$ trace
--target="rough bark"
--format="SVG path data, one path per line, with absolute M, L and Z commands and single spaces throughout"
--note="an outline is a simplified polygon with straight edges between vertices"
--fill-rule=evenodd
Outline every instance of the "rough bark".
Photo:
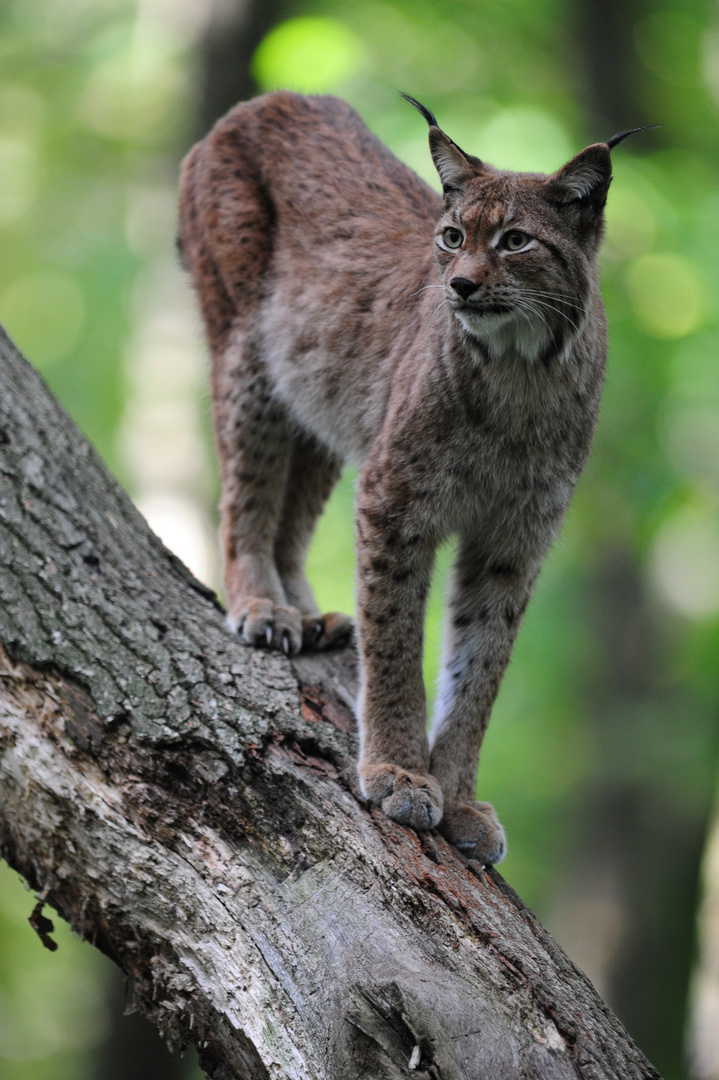
M 483 872 L 434 834 L 418 836 L 363 804 L 354 782 L 353 652 L 296 660 L 246 649 L 225 630 L 220 605 L 159 542 L 77 430 L 4 335 L 0 338 L 0 851 L 77 931 L 113 958 L 133 981 L 136 1002 L 173 1045 L 196 1044 L 204 1070 L 214 1078 L 396 1078 L 410 1074 L 437 1080 L 658 1077 L 590 985 L 496 871 Z

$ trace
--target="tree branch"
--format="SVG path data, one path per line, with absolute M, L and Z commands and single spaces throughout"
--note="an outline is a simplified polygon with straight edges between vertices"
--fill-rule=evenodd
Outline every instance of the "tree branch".
M 398 1078 L 409 1074 L 437 1080 L 658 1077 L 584 977 L 495 871 L 483 872 L 435 834 L 419 836 L 364 804 L 355 783 L 352 709 L 356 675 L 352 651 L 294 660 L 245 648 L 226 631 L 217 600 L 163 547 L 36 375 L 2 334 L 0 348 L 0 851 L 74 929 L 114 959 L 133 981 L 136 1002 L 175 1047 L 194 1042 L 207 1074 L 217 1078 Z

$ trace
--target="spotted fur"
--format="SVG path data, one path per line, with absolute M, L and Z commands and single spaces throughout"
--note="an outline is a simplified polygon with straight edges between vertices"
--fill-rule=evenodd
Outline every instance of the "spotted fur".
M 365 796 L 397 821 L 419 829 L 436 827 L 465 852 L 491 864 L 505 853 L 504 833 L 491 806 L 474 801 L 478 753 L 497 691 L 541 564 L 558 531 L 589 450 L 599 404 L 606 354 L 605 318 L 598 285 L 597 260 L 611 170 L 608 144 L 591 145 L 552 176 L 501 171 L 463 152 L 440 128 L 428 109 L 430 149 L 444 187 L 442 199 L 385 148 L 346 104 L 335 99 L 276 92 L 235 107 L 188 155 L 183 165 L 179 243 L 198 292 L 211 350 L 214 415 L 222 478 L 222 529 L 229 622 L 246 643 L 288 651 L 325 647 L 346 637 L 351 625 L 343 616 L 321 616 L 303 570 L 313 528 L 345 461 L 361 465 L 357 496 L 357 633 L 361 664 L 359 775 Z M 436 547 L 451 534 L 459 538 L 447 619 L 444 666 L 430 752 L 422 668 L 424 609 Z

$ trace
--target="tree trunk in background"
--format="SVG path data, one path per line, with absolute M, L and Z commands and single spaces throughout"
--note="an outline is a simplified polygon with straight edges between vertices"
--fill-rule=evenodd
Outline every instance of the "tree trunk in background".
M 201 66 L 200 83 L 201 94 L 197 118 L 196 138 L 204 137 L 210 127 L 236 103 L 257 93 L 257 87 L 250 72 L 250 63 L 257 46 L 270 29 L 286 15 L 288 7 L 287 0 L 214 0 L 212 17 L 204 39 L 200 44 L 199 57 Z
M 353 698 L 354 652 L 296 659 L 244 648 L 227 630 L 215 600 L 156 539 L 77 430 L 5 337 L 0 338 L 0 851 L 73 928 L 117 962 L 133 983 L 135 1002 L 175 1047 L 192 1041 L 209 1076 L 226 1080 L 398 1078 L 412 1071 L 426 1080 L 560 1080 L 659 1077 L 580 973 L 496 872 L 483 872 L 434 834 L 417 835 L 367 807 L 357 795 L 353 764 L 356 751 L 349 701 Z
M 671 1075 L 682 1075 L 687 1001 L 699 870 L 706 823 L 699 815 L 681 817 L 672 806 L 672 793 L 638 766 L 633 771 L 622 757 L 627 728 L 645 716 L 666 714 L 665 645 L 661 615 L 652 609 L 637 557 L 627 544 L 626 549 L 601 551 L 595 560 L 598 570 L 587 605 L 600 649 L 601 684 L 585 687 L 586 713 L 597 752 L 594 783 L 578 848 L 573 900 L 565 899 L 563 920 L 568 927 L 593 929 L 596 964 L 586 963 L 604 994 L 658 1066 Z M 640 0 L 582 0 L 573 7 L 575 31 L 574 66 L 585 93 L 589 129 L 598 137 L 657 119 L 645 115 L 641 91 L 643 66 L 635 46 L 634 26 L 650 9 Z M 673 703 L 677 722 L 697 705 L 677 691 Z M 581 949 L 572 953 L 582 963 Z
M 634 42 L 634 25 L 645 12 L 642 0 L 580 0 L 570 8 L 574 22 L 576 48 L 573 52 L 574 66 L 578 80 L 584 91 L 584 103 L 591 129 L 597 139 L 610 137 L 614 132 L 657 121 L 655 117 L 646 118 L 640 92 L 642 64 L 637 54 Z
M 599 651 L 597 667 L 601 679 L 585 691 L 585 715 L 592 728 L 594 779 L 579 843 L 574 891 L 570 883 L 566 902 L 575 908 L 565 922 L 584 932 L 599 954 L 599 971 L 587 962 L 603 993 L 642 1046 L 668 1075 L 681 1076 L 699 868 L 704 837 L 704 820 L 696 815 L 682 815 L 664 777 L 652 775 L 651 765 L 644 769 L 636 747 L 646 738 L 645 717 L 663 717 L 673 708 L 678 722 L 695 704 L 676 693 L 668 703 L 662 677 L 663 627 L 648 601 L 634 556 L 628 551 L 606 550 L 586 605 Z M 581 946 L 573 955 L 585 967 Z

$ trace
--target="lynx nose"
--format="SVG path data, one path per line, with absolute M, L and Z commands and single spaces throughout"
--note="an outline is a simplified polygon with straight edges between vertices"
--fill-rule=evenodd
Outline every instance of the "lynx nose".
M 478 287 L 476 283 L 468 279 L 460 277 L 455 277 L 449 281 L 450 286 L 463 300 L 467 300 L 469 297 Z

